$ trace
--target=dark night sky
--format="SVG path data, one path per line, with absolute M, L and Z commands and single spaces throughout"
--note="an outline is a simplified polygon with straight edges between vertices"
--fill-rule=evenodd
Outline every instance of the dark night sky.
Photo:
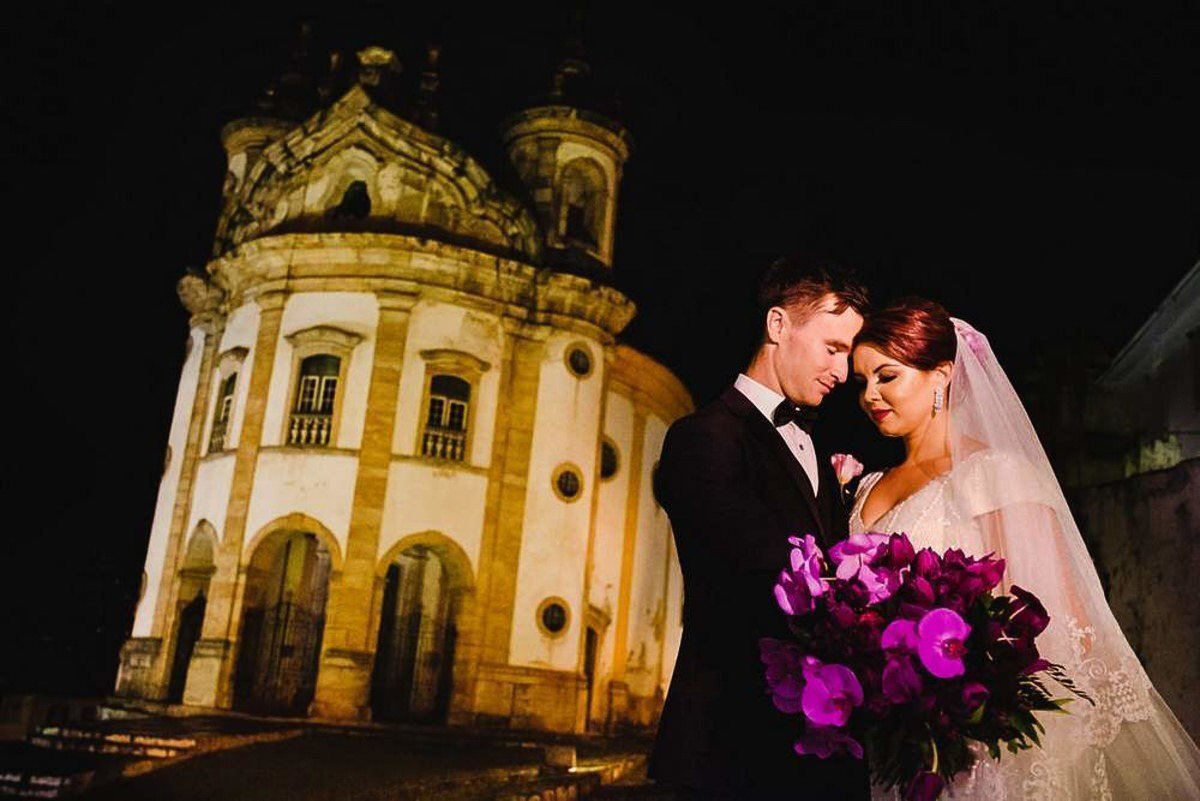
M 673 367 L 701 402 L 713 396 L 743 366 L 755 329 L 749 301 L 757 274 L 775 255 L 799 248 L 824 250 L 856 267 L 881 301 L 909 291 L 931 296 L 990 335 L 1002 362 L 1019 378 L 1057 341 L 1083 338 L 1114 354 L 1200 255 L 1200 60 L 1200 12 L 1196 3 L 972 3 L 970 12 L 920 4 L 747 3 L 673 13 L 640 5 L 594 4 L 588 13 L 585 45 L 598 78 L 618 94 L 636 145 L 621 188 L 615 280 L 641 307 L 624 338 Z M 9 228 L 10 340 L 19 391 L 10 393 L 20 471 L 11 479 L 5 610 L 14 618 L 21 659 L 0 665 L 0 688 L 42 686 L 102 692 L 110 688 L 119 645 L 131 620 L 186 332 L 186 316 L 173 291 L 185 268 L 202 266 L 211 242 L 224 169 L 218 129 L 246 109 L 281 67 L 301 18 L 312 19 L 319 35 L 391 45 L 412 70 L 426 38 L 442 41 L 442 131 L 491 166 L 502 158 L 497 128 L 504 116 L 538 99 L 559 56 L 567 14 L 565 3 L 487 4 L 489 10 L 434 11 L 403 3 L 348 2 L 306 9 L 290 4 L 161 6 L 158 11 L 90 4 L 83 10 L 28 5 L 12 22 L 5 127 L 16 134 L 8 191 L 19 216 Z

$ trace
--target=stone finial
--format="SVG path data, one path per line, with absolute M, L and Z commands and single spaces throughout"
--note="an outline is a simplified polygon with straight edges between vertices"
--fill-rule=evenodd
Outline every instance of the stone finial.
M 560 62 L 552 78 L 550 93 L 550 99 L 556 102 L 563 102 L 571 91 L 571 86 L 581 78 L 587 78 L 592 70 L 586 59 L 583 41 L 584 11 L 582 2 L 576 2 L 572 9 L 572 18 L 569 33 L 566 39 L 564 49 L 564 57 Z
M 435 97 L 440 80 L 438 70 L 438 61 L 440 54 L 440 45 L 431 43 L 427 47 L 425 64 L 420 77 L 419 92 L 417 104 L 418 123 L 429 130 L 436 130 L 438 122 L 438 114 L 435 104 Z
M 376 45 L 371 45 L 360 50 L 356 53 L 360 66 L 358 80 L 363 86 L 377 87 L 394 75 L 398 75 L 402 70 L 402 64 L 392 50 Z

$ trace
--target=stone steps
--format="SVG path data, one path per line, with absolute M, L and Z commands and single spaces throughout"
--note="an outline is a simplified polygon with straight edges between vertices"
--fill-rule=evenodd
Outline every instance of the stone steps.
M 61 798 L 77 794 L 92 785 L 97 773 L 102 772 L 112 759 L 91 754 L 67 753 L 35 747 L 24 742 L 5 742 L 0 745 L 0 797 L 35 798 Z
M 515 782 L 498 789 L 492 797 L 496 801 L 573 801 L 606 797 L 601 793 L 616 789 L 614 785 L 645 770 L 646 754 L 639 753 L 618 756 L 590 764 L 585 763 L 566 771 L 545 772 L 536 779 L 523 782 Z M 616 798 L 625 796 L 610 796 Z
M 153 734 L 122 731 L 108 731 L 86 728 L 47 726 L 38 728 L 27 741 L 35 747 L 86 753 L 116 755 L 146 759 L 168 759 L 185 755 L 197 746 L 196 739 L 188 737 L 166 737 Z

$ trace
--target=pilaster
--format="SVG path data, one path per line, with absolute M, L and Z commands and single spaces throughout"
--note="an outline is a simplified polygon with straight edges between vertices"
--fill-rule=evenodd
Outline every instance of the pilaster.
M 634 561 L 637 537 L 641 494 L 643 455 L 646 424 L 646 412 L 635 405 L 631 451 L 629 461 L 629 480 L 627 492 L 619 590 L 617 609 L 613 669 L 613 681 L 624 683 L 628 656 L 628 633 Z
M 175 627 L 174 612 L 179 583 L 177 573 L 187 534 L 185 528 L 191 508 L 201 440 L 216 358 L 225 321 L 221 311 L 222 292 L 198 277 L 188 276 L 179 282 L 178 292 L 181 300 L 192 314 L 189 323 L 190 331 L 199 331 L 203 338 L 202 352 L 183 451 L 167 537 L 167 543 L 158 584 L 150 637 L 130 639 L 122 649 L 116 693 L 122 696 L 140 697 L 155 700 L 165 698 L 173 644 L 170 639 Z
M 471 709 L 491 704 L 475 695 L 481 667 L 486 664 L 504 667 L 508 664 L 525 509 L 540 372 L 545 346 L 546 330 L 506 323 L 507 330 L 495 431 L 492 463 L 490 467 L 479 575 L 481 624 L 480 635 L 474 654 L 462 653 L 463 658 L 469 658 L 470 678 L 464 689 L 472 694 Z
M 184 696 L 184 703 L 228 708 L 232 702 L 232 676 L 244 584 L 242 552 L 249 505 L 263 430 L 263 423 L 286 297 L 281 291 L 258 295 L 255 299 L 260 307 L 259 326 L 253 351 L 245 409 L 236 454 L 224 530 L 215 557 L 216 569 L 210 584 L 210 593 L 201 637 L 193 654 Z
M 396 408 L 410 313 L 414 300 L 410 295 L 380 295 L 380 307 L 363 433 L 343 570 L 331 585 L 326 610 L 326 621 L 315 697 L 309 711 L 313 717 L 367 719 L 369 715 L 370 680 L 379 617 L 372 614 L 377 601 L 375 573 L 391 457 L 391 446 L 396 420 Z

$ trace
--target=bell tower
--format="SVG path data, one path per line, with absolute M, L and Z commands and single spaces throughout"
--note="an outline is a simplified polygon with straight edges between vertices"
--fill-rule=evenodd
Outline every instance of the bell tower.
M 503 135 L 507 153 L 525 187 L 543 231 L 548 266 L 603 279 L 611 272 L 618 193 L 624 165 L 631 152 L 631 138 L 625 127 L 597 109 L 598 101 L 591 79 L 591 69 L 584 57 L 577 13 L 576 34 L 568 42 L 567 53 L 556 68 L 545 103 L 516 113 L 504 123 Z

